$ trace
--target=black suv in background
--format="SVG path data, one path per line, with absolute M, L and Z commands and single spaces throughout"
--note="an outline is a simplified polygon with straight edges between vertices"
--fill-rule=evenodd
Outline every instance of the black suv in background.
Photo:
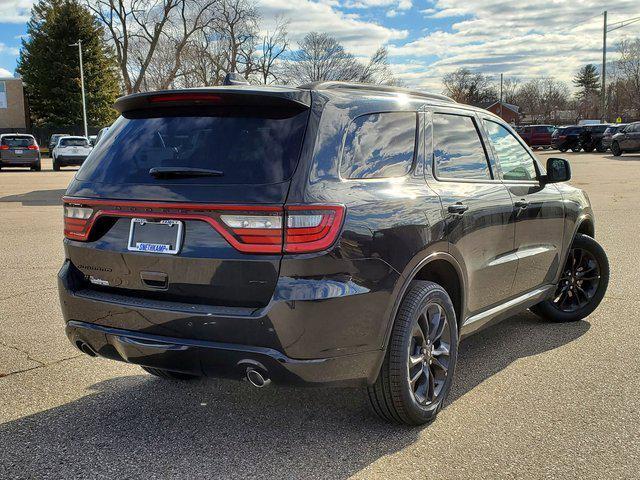
M 582 131 L 580 135 L 580 142 L 581 146 L 585 152 L 591 152 L 596 149 L 598 152 L 603 153 L 607 150 L 603 142 L 605 131 L 612 125 L 606 124 L 594 124 L 590 125 L 586 125 L 582 127 Z
M 581 135 L 583 131 L 583 127 L 575 125 L 571 126 L 558 127 L 552 134 L 551 141 L 552 148 L 560 150 L 561 152 L 565 152 L 570 149 L 574 152 L 578 152 L 582 149 L 581 140 Z
M 566 160 L 551 158 L 544 168 L 506 122 L 489 112 L 454 102 L 446 97 L 390 87 L 324 82 L 294 88 L 240 86 L 134 94 L 117 100 L 115 107 L 122 115 L 106 133 L 68 187 L 64 201 L 65 260 L 57 278 L 68 339 L 86 354 L 139 364 L 150 374 L 180 381 L 207 375 L 245 378 L 258 388 L 273 382 L 308 385 L 353 384 L 365 386 L 374 411 L 384 419 L 418 425 L 433 419 L 444 403 L 454 376 L 460 339 L 488 325 L 529 308 L 545 319 L 562 322 L 581 320 L 597 307 L 607 288 L 609 272 L 606 254 L 594 239 L 594 218 L 586 193 L 567 184 L 571 171 Z

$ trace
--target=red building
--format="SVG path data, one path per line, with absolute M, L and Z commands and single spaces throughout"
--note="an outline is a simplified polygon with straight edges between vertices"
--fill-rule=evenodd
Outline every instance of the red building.
M 504 120 L 510 124 L 515 125 L 519 123 L 520 119 L 519 107 L 515 105 L 502 102 L 495 102 L 485 109 L 499 116 Z

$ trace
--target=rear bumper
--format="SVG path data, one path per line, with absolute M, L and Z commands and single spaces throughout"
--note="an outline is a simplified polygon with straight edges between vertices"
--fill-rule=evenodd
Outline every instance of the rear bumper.
M 256 369 L 276 383 L 296 385 L 332 384 L 365 384 L 372 374 L 371 366 L 376 365 L 381 352 L 371 352 L 340 357 L 305 360 L 291 359 L 275 349 L 216 342 L 210 342 L 152 335 L 117 329 L 76 321 L 69 321 L 66 327 L 66 333 L 71 342 L 78 347 L 83 343 L 88 345 L 97 355 L 114 360 L 201 376 L 223 377 L 240 379 L 245 377 L 248 368 Z
M 40 157 L 34 158 L 7 159 L 1 158 L 0 161 L 0 167 L 32 167 L 38 165 L 40 162 Z
M 60 155 L 56 157 L 56 161 L 59 165 L 68 166 L 79 166 L 83 164 L 87 157 L 88 156 L 66 156 Z
M 67 260 L 58 274 L 60 300 L 69 338 L 74 343 L 85 342 L 100 356 L 151 367 L 215 377 L 244 377 L 248 365 L 252 365 L 264 371 L 275 382 L 289 384 L 370 384 L 374 382 L 384 354 L 383 339 L 387 329 L 386 310 L 398 274 L 377 258 L 355 261 L 352 267 L 369 273 L 369 279 L 365 286 L 337 276 L 322 280 L 281 276 L 271 301 L 265 308 L 220 307 L 135 298 L 91 288 L 73 264 Z

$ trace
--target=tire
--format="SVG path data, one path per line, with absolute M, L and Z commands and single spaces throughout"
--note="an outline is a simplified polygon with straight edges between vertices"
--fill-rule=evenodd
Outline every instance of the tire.
M 150 374 L 163 379 L 171 380 L 186 381 L 193 380 L 199 378 L 198 376 L 188 374 L 184 373 L 154 368 L 142 366 L 141 367 L 143 370 Z
M 563 153 L 567 152 L 568 148 L 564 147 L 560 148 L 558 148 L 559 151 Z
M 597 146 L 596 147 L 597 152 L 601 153 L 605 153 L 607 150 L 607 148 L 602 142 L 598 142 Z
M 591 145 L 587 146 L 585 146 L 584 149 L 585 152 L 590 153 L 594 151 L 595 147 Z
M 375 413 L 384 420 L 409 425 L 421 425 L 432 421 L 442 408 L 451 387 L 457 360 L 458 334 L 456 314 L 451 299 L 445 290 L 436 283 L 424 281 L 413 281 L 401 304 L 395 319 L 384 361 L 375 383 L 367 388 L 369 400 Z M 409 366 L 410 357 L 413 361 L 413 367 Z M 440 328 L 429 328 L 436 325 Z M 411 382 L 412 375 L 415 383 Z
M 571 246 L 562 274 L 561 280 L 553 297 L 542 302 L 531 308 L 532 312 L 546 320 L 557 322 L 569 322 L 581 320 L 591 314 L 598 306 L 605 295 L 609 280 L 609 265 L 606 253 L 596 240 L 586 235 L 577 234 Z M 574 308 L 561 308 L 563 299 L 573 302 L 579 300 Z M 587 260 L 587 269 L 581 269 L 584 274 L 580 275 L 580 263 L 583 259 Z M 573 286 L 573 298 L 569 292 L 562 298 L 562 290 L 566 290 Z M 597 280 L 579 280 L 585 277 L 584 271 L 591 278 L 597 276 Z M 579 270 L 574 274 L 567 275 L 568 270 L 575 270 Z M 590 268 L 597 267 L 595 274 Z M 583 306 L 580 302 L 586 299 Z
M 571 150 L 575 153 L 579 153 L 582 148 L 581 145 L 577 145 L 572 147 L 571 146 Z
M 60 171 L 60 165 L 56 162 L 58 161 L 54 158 L 52 163 L 54 172 L 55 171 Z
M 41 163 L 39 162 L 32 167 L 31 168 L 32 171 L 41 171 Z
M 611 146 L 611 151 L 614 157 L 615 156 L 621 156 L 623 152 L 622 151 L 617 141 L 614 141 Z

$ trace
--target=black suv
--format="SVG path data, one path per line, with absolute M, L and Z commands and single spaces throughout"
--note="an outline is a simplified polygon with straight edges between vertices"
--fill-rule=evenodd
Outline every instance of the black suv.
M 575 126 L 558 127 L 553 133 L 551 139 L 551 147 L 557 149 L 563 152 L 565 152 L 570 149 L 574 152 L 578 152 L 582 149 L 581 138 L 583 131 L 583 127 L 575 125 Z
M 582 132 L 580 136 L 580 143 L 585 152 L 592 152 L 596 150 L 601 153 L 606 152 L 607 148 L 603 141 L 605 132 L 612 125 L 608 124 L 594 124 L 583 126 Z
M 68 337 L 82 352 L 141 365 L 147 372 L 164 378 L 185 380 L 205 375 L 244 378 L 259 388 L 272 381 L 293 384 L 355 384 L 366 386 L 374 410 L 385 419 L 418 425 L 435 418 L 451 387 L 460 339 L 489 324 L 530 308 L 545 319 L 574 322 L 590 314 L 604 297 L 609 273 L 606 254 L 594 239 L 594 218 L 586 193 L 567 184 L 571 172 L 565 159 L 550 159 L 544 169 L 507 123 L 489 112 L 453 102 L 446 97 L 396 88 L 325 82 L 293 88 L 239 86 L 136 94 L 119 99 L 114 107 L 122 114 L 81 167 L 64 196 L 65 262 L 59 273 L 59 291 Z

